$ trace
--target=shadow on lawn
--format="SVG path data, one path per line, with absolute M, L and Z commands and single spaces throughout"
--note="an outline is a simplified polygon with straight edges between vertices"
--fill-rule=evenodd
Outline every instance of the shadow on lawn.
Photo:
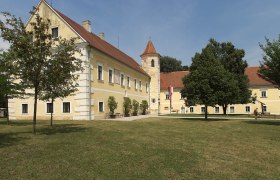
M 38 128 L 38 134 L 53 135 L 53 134 L 66 133 L 84 132 L 85 132 L 87 128 L 81 126 L 83 125 L 79 124 L 56 124 L 52 126 L 46 125 L 40 128 Z
M 229 121 L 232 119 L 217 119 L 211 118 L 207 120 L 204 119 L 206 118 L 179 118 L 179 120 L 195 121 L 203 121 L 207 122 L 222 121 Z
M 0 133 L 0 148 L 9 146 L 17 144 L 21 141 L 26 140 L 24 139 L 28 139 L 26 138 L 17 136 L 22 133 L 4 133 L 6 134 Z
M 250 121 L 245 121 L 245 123 L 250 124 L 265 125 L 271 125 L 280 126 L 280 121 L 276 121 L 272 120 L 274 121 L 268 120 L 254 120 Z

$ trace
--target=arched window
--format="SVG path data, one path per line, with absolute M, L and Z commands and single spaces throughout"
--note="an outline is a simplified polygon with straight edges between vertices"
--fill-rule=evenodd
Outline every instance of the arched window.
M 153 59 L 152 59 L 151 63 L 151 67 L 155 67 L 155 63 Z

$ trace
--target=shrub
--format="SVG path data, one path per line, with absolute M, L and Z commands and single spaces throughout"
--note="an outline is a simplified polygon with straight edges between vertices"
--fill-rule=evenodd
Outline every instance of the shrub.
M 132 101 L 133 111 L 133 115 L 138 115 L 139 107 L 139 102 L 135 100 Z
M 110 112 L 111 115 L 114 115 L 114 111 L 117 107 L 118 103 L 116 101 L 114 96 L 109 96 L 108 101 L 108 105 Z
M 141 110 L 142 110 L 142 114 L 145 115 L 146 113 L 147 108 L 148 110 L 148 102 L 146 100 L 142 100 L 142 102 L 140 106 Z
M 124 112 L 125 116 L 129 116 L 131 109 L 132 109 L 131 100 L 129 97 L 124 97 L 123 108 L 124 108 Z

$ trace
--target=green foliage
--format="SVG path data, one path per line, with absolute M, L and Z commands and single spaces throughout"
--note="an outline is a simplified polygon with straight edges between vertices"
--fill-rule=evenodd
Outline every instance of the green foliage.
M 170 72 L 179 71 L 188 70 L 188 66 L 182 66 L 182 62 L 179 60 L 178 60 L 175 58 L 167 56 L 160 56 L 160 72 Z
M 145 115 L 148 108 L 148 102 L 146 100 L 142 100 L 140 107 L 141 111 L 142 109 L 142 114 Z
M 133 114 L 136 114 L 137 116 L 139 109 L 139 102 L 134 99 L 132 102 L 133 110 Z
M 131 99 L 128 97 L 124 97 L 123 107 L 124 111 L 124 113 L 127 117 L 130 113 L 132 108 Z
M 78 77 L 74 72 L 84 70 L 81 66 L 81 61 L 75 58 L 74 59 L 74 54 L 79 52 L 74 45 L 74 39 L 67 40 L 58 38 L 59 39 L 52 39 L 50 32 L 50 21 L 40 17 L 36 9 L 31 13 L 35 20 L 30 23 L 30 31 L 27 30 L 22 20 L 8 13 L 2 13 L 6 20 L 0 22 L 1 37 L 10 43 L 9 53 L 13 58 L 9 58 L 13 65 L 18 68 L 17 75 L 21 82 L 23 84 L 28 88 L 34 90 L 34 106 L 33 123 L 34 125 L 33 132 L 36 133 L 37 102 L 39 98 L 43 100 L 51 99 L 53 103 L 55 98 L 61 97 L 62 98 L 71 94 L 75 91 L 78 84 L 75 83 Z
M 114 114 L 115 109 L 117 109 L 118 103 L 116 101 L 114 96 L 109 96 L 108 101 L 108 105 L 110 112 L 111 115 L 115 115 Z
M 264 53 L 263 57 L 263 61 L 260 62 L 260 65 L 259 76 L 266 80 L 270 82 L 279 88 L 280 88 L 280 34 L 278 38 L 278 39 L 271 41 L 267 38 L 266 39 L 266 44 L 260 44 L 260 48 L 262 49 Z

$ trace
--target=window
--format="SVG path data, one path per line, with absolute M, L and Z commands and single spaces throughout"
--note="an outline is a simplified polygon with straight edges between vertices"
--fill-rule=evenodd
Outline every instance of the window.
M 146 83 L 146 93 L 148 93 L 148 83 Z
M 47 113 L 53 113 L 53 103 L 47 103 Z
M 98 65 L 98 80 L 103 80 L 103 66 L 102 65 Z
M 130 87 L 130 78 L 131 77 L 127 76 L 127 86 Z
M 70 102 L 63 102 L 63 113 L 70 113 Z
M 193 113 L 194 111 L 194 107 L 190 107 L 190 112 Z
M 201 113 L 205 113 L 205 107 L 201 107 Z
M 250 113 L 250 106 L 246 106 L 245 109 L 247 113 Z
M 104 102 L 99 102 L 99 103 L 98 106 L 99 104 L 98 110 L 99 108 L 99 112 L 104 112 Z
M 134 84 L 136 90 L 137 88 L 137 81 L 138 80 L 134 79 Z
M 166 100 L 169 100 L 170 99 L 170 95 L 168 94 L 166 94 Z
M 219 113 L 219 107 L 215 107 L 215 113 Z
M 267 106 L 265 105 L 262 106 L 262 110 L 265 114 L 267 111 Z
M 111 69 L 109 69 L 109 83 L 113 83 L 113 70 Z
M 124 74 L 121 74 L 121 86 L 122 86 L 126 85 L 124 83 Z
M 22 114 L 27 114 L 28 112 L 28 104 L 22 104 Z
M 152 103 L 156 103 L 156 99 L 154 97 L 152 100 Z
M 151 61 L 151 67 L 155 67 L 155 63 L 153 58 Z
M 139 89 L 142 90 L 142 81 L 139 81 Z
M 120 84 L 120 71 L 116 69 L 114 69 L 114 83 L 116 84 Z
M 52 28 L 52 38 L 58 38 L 58 27 L 54 27 L 56 28 Z
M 234 111 L 234 106 L 230 106 L 230 113 L 234 113 L 235 109 Z
M 261 97 L 264 97 L 262 98 L 267 97 L 267 93 L 266 90 L 262 90 L 261 93 Z

